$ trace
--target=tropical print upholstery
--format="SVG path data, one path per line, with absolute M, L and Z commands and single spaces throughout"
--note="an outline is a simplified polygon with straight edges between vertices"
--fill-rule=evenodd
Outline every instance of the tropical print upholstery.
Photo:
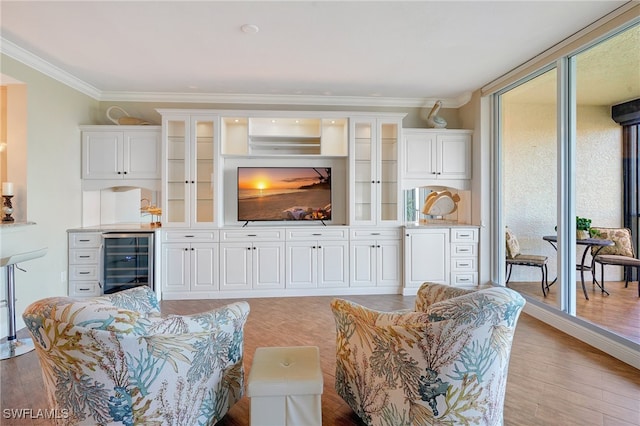
M 509 288 L 497 287 L 474 291 L 453 288 L 445 285 L 425 283 L 420 289 L 416 298 L 416 310 L 411 312 L 379 312 L 342 299 L 334 299 L 331 304 L 337 328 L 336 391 L 367 425 L 393 426 L 438 425 L 500 425 L 503 421 L 503 407 L 511 345 L 517 321 L 526 300 Z
M 36 301 L 25 309 L 23 317 L 33 339 L 41 367 L 46 391 L 51 408 L 56 410 L 56 423 L 66 425 L 213 425 L 243 396 L 243 329 L 249 313 L 249 303 L 238 302 L 204 313 L 187 316 L 174 315 L 162 319 L 154 292 L 145 285 L 102 297 L 87 299 L 56 297 Z

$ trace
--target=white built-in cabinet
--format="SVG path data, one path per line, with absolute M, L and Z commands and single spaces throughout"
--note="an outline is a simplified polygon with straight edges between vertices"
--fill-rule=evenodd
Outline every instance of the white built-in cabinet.
M 219 119 L 216 115 L 199 115 L 170 113 L 162 115 L 163 144 L 162 161 L 163 167 L 162 190 L 162 224 L 167 227 L 211 227 L 216 225 L 215 202 L 215 186 L 217 182 L 217 139 L 216 135 Z
M 221 279 L 220 291 L 271 289 L 283 289 L 285 282 L 285 256 L 284 229 L 277 229 L 246 230 L 222 230 L 220 273 Z
M 218 231 L 172 230 L 163 232 L 163 238 L 161 250 L 161 266 L 162 294 L 174 298 L 210 295 L 210 293 L 218 290 L 219 275 L 219 256 Z
M 445 186 L 449 185 L 463 189 L 472 177 L 471 166 L 472 130 L 426 129 L 403 129 L 402 158 L 402 174 L 403 188 L 407 189 L 413 187 L 435 185 Z M 455 184 L 450 181 L 457 181 Z
M 350 124 L 351 140 L 349 161 L 350 165 L 349 175 L 350 195 L 350 225 L 363 225 L 370 226 L 381 225 L 398 226 L 402 218 L 401 212 L 402 202 L 400 195 L 399 147 L 402 125 L 402 116 L 395 117 L 357 117 L 352 119 Z
M 96 180 L 151 179 L 160 179 L 161 175 L 161 131 L 159 126 L 81 126 L 82 136 L 82 178 Z
M 288 229 L 286 237 L 286 287 L 290 289 L 336 288 L 349 287 L 349 255 L 348 228 L 334 227 L 312 229 L 307 227 L 303 229 Z
M 68 292 L 70 297 L 97 296 L 102 294 L 100 279 L 101 274 L 100 269 L 101 261 L 100 257 L 102 240 L 101 232 L 68 232 L 68 265 L 69 285 Z
M 402 241 L 400 228 L 364 229 L 351 229 L 350 246 L 350 286 L 355 287 L 392 287 L 399 290 L 402 286 Z
M 478 238 L 478 227 L 424 227 L 412 228 L 406 227 L 404 231 L 405 235 L 404 248 L 405 289 L 413 289 L 414 292 L 423 282 L 430 282 L 461 286 L 478 284 L 477 254 Z

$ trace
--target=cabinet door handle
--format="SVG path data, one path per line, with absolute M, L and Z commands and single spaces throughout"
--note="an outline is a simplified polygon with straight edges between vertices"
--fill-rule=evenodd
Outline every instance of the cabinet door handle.
M 369 235 L 380 235 L 380 233 L 376 232 L 374 232 Z
M 459 238 L 467 238 L 471 237 L 471 234 L 459 234 L 459 236 L 458 234 Z
M 87 271 L 86 271 L 82 272 L 79 272 L 79 275 L 86 275 L 91 273 Z
M 192 235 L 184 235 L 185 238 L 193 238 L 196 236 Z
M 319 233 L 312 233 L 313 236 L 320 236 L 323 234 Z
M 90 256 L 88 255 L 80 255 L 79 258 L 90 258 Z
M 80 239 L 79 242 L 88 242 L 91 240 L 87 239 Z
M 256 234 L 247 234 L 248 237 L 255 237 L 258 235 Z
M 78 288 L 79 291 L 89 291 L 92 289 L 88 288 Z

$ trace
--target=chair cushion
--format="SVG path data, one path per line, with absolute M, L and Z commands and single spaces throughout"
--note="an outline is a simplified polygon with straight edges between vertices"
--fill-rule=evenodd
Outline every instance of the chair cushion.
M 514 258 L 519 255 L 520 255 L 521 251 L 518 241 L 516 237 L 508 227 L 505 228 L 506 250 L 507 258 Z
M 546 264 L 548 259 L 547 256 L 535 255 L 528 255 L 520 254 L 514 258 L 510 258 L 506 259 L 507 264 L 520 265 L 542 266 Z
M 606 246 L 601 248 L 597 246 L 592 247 L 592 255 L 615 255 L 631 257 L 635 257 L 631 235 L 631 231 L 627 228 L 591 228 L 598 231 L 597 238 L 604 239 L 608 239 L 614 242 L 614 246 Z
M 610 265 L 631 266 L 636 267 L 640 267 L 640 259 L 638 259 L 631 257 L 615 255 L 599 255 L 595 257 L 595 261 L 602 264 Z

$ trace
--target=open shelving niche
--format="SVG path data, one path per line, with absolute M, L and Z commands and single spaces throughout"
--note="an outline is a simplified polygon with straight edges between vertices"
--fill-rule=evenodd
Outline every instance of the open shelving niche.
M 348 175 L 347 171 L 349 135 L 348 131 L 349 121 L 347 117 L 331 117 L 327 118 L 307 117 L 264 117 L 222 116 L 221 121 L 221 158 L 223 162 L 223 222 L 225 226 L 242 226 L 244 222 L 237 222 L 237 166 L 258 166 L 269 167 L 294 166 L 307 167 L 332 167 L 332 219 L 328 224 L 335 225 L 343 225 L 347 223 L 347 189 Z M 282 222 L 250 223 L 248 226 L 282 226 Z M 286 226 L 300 225 L 292 222 Z

